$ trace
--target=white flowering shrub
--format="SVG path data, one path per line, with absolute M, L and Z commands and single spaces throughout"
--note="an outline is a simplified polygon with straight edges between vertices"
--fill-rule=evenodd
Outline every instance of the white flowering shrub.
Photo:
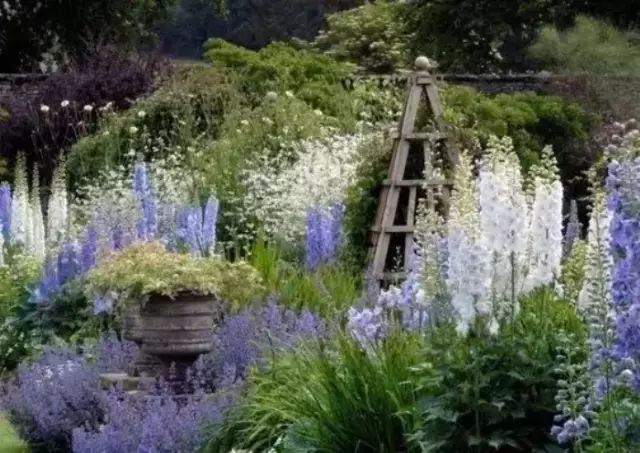
M 287 241 L 301 241 L 304 237 L 307 211 L 318 206 L 330 206 L 344 201 L 348 187 L 353 183 L 360 157 L 359 148 L 370 136 L 359 133 L 352 135 L 334 135 L 321 139 L 307 140 L 292 144 L 291 150 L 274 154 L 267 152 L 261 153 L 251 162 L 243 173 L 243 178 L 246 189 L 246 196 L 243 202 L 245 212 L 254 216 L 268 234 L 279 236 Z

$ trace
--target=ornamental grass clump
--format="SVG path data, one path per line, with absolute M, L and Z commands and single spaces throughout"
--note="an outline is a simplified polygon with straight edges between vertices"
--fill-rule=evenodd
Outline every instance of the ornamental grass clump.
M 262 288 L 261 283 L 255 270 L 243 262 L 230 263 L 216 258 L 203 258 L 188 254 L 170 252 L 161 244 L 156 242 L 134 244 L 108 256 L 88 275 L 87 294 L 97 305 L 98 311 L 110 312 L 116 299 L 120 304 L 144 304 L 152 294 L 174 297 L 182 293 L 189 293 L 199 295 L 215 295 L 232 304 L 242 304 L 261 297 Z

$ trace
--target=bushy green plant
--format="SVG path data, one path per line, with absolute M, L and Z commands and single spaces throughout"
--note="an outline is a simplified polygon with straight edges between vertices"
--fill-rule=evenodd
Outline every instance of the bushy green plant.
M 640 43 L 638 36 L 621 30 L 606 22 L 584 16 L 578 16 L 574 26 L 565 30 L 561 30 L 554 26 L 547 26 L 542 28 L 537 38 L 529 50 L 532 56 L 545 67 L 557 73 L 589 73 L 599 75 L 614 74 L 618 76 L 631 76 L 637 74 L 640 70 Z
M 317 270 L 312 272 L 304 270 L 299 264 L 287 259 L 279 248 L 268 244 L 260 239 L 253 247 L 251 255 L 251 263 L 261 276 L 267 291 L 278 295 L 281 304 L 298 309 L 307 309 L 313 312 L 322 314 L 330 318 L 339 313 L 344 312 L 359 295 L 360 279 L 349 270 L 339 265 L 324 266 Z
M 122 250 L 104 258 L 87 276 L 88 281 L 86 291 L 90 297 L 103 296 L 115 291 L 121 303 L 144 303 L 149 295 L 156 294 L 165 295 L 173 297 L 183 292 L 206 295 L 214 294 L 232 304 L 243 304 L 262 297 L 262 288 L 259 276 L 250 266 L 243 262 L 231 263 L 219 259 L 201 258 L 188 254 L 170 252 L 160 243 L 143 243 L 129 246 Z
M 29 296 L 29 289 L 37 280 L 39 276 L 41 266 L 36 259 L 26 254 L 22 254 L 19 250 L 13 250 L 8 253 L 5 260 L 5 265 L 0 265 L 0 323 L 4 320 L 14 306 Z
M 73 183 L 93 178 L 106 168 L 114 168 L 123 162 L 131 149 L 139 150 L 151 140 L 152 146 L 146 146 L 147 154 L 141 158 L 162 157 L 170 147 L 182 147 L 197 146 L 201 141 L 217 138 L 228 113 L 236 110 L 242 101 L 233 78 L 223 70 L 201 65 L 186 65 L 178 68 L 175 74 L 167 81 L 149 98 L 139 101 L 134 107 L 120 114 L 107 112 L 97 133 L 83 138 L 72 147 L 68 160 L 68 169 Z
M 273 43 L 258 51 L 254 51 L 232 44 L 221 39 L 213 38 L 204 45 L 206 57 L 216 65 L 231 69 L 238 74 L 245 92 L 259 102 L 268 91 L 283 92 L 287 90 L 298 92 L 308 86 L 319 82 L 325 85 L 331 85 L 340 86 L 342 79 L 353 73 L 354 67 L 317 52 L 295 48 L 283 43 Z
M 268 370 L 254 373 L 250 378 L 246 397 L 228 419 L 226 435 L 211 442 L 207 451 L 227 451 L 232 446 L 264 451 L 279 441 L 282 451 L 310 452 L 315 451 L 348 452 L 393 452 L 410 450 L 405 436 L 415 425 L 415 389 L 411 369 L 419 363 L 422 347 L 419 335 L 397 332 L 389 337 L 377 350 L 364 351 L 359 344 L 347 338 L 339 338 L 336 342 L 325 347 L 311 347 L 275 359 Z
M 329 54 L 333 55 L 342 60 L 350 61 L 369 71 L 384 73 L 389 73 L 405 67 L 410 61 L 408 47 L 412 39 L 411 35 L 402 16 L 406 10 L 406 4 L 402 2 L 391 2 L 378 0 L 353 9 L 335 13 L 326 18 L 327 22 L 326 29 L 319 34 L 313 43 L 314 47 Z
M 342 82 L 354 74 L 355 65 L 338 61 L 333 57 L 312 50 L 300 49 L 281 43 L 273 43 L 258 51 L 254 51 L 240 47 L 219 39 L 211 39 L 205 45 L 205 54 L 215 65 L 226 68 L 236 75 L 244 94 L 254 106 L 260 104 L 268 92 L 283 94 L 288 92 L 324 114 L 338 119 L 342 129 L 352 128 L 359 119 L 371 121 L 383 119 L 390 107 L 379 101 L 389 98 L 379 88 L 372 84 L 366 84 L 354 91 L 347 91 Z
M 557 390 L 555 370 L 556 351 L 561 345 L 560 332 L 571 333 L 579 344 L 584 344 L 585 336 L 584 327 L 571 305 L 547 290 L 540 290 L 522 301 L 521 311 L 515 321 L 506 325 L 497 336 L 458 336 L 448 327 L 438 329 L 429 337 L 425 365 L 418 369 L 422 398 L 419 404 L 423 415 L 422 427 L 412 438 L 421 445 L 422 451 L 452 452 L 481 451 L 538 451 L 554 447 L 549 435 L 556 409 L 554 398 Z
M 585 16 L 579 16 L 574 26 L 567 29 L 562 29 L 551 26 L 544 27 L 529 50 L 531 55 L 544 67 L 556 73 L 565 74 L 574 80 L 570 95 L 576 96 L 592 111 L 604 117 L 628 118 L 638 116 L 638 85 L 635 75 L 640 69 L 640 37 L 637 33 L 618 29 L 609 23 Z

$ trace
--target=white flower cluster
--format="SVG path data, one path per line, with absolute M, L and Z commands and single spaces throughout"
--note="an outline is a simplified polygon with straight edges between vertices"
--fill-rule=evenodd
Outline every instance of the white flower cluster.
M 560 275 L 562 256 L 562 218 L 563 188 L 559 178 L 557 169 L 551 148 L 547 147 L 543 150 L 542 163 L 531 170 L 533 181 L 533 200 L 531 208 L 529 234 L 528 274 L 525 283 L 525 290 L 529 291 L 537 287 L 551 282 Z
M 477 184 L 482 240 L 490 261 L 490 295 L 495 316 L 499 319 L 516 314 L 518 307 L 513 303 L 515 298 L 522 290 L 525 261 L 528 243 L 529 220 L 529 208 L 524 190 L 519 160 L 513 149 L 513 144 L 510 138 L 499 139 L 492 137 L 488 143 L 487 154 L 480 169 Z
M 320 206 L 329 206 L 344 200 L 348 187 L 353 183 L 360 156 L 359 147 L 371 136 L 363 134 L 335 135 L 322 139 L 304 141 L 294 144 L 292 152 L 286 153 L 279 153 L 275 156 L 265 151 L 244 171 L 244 181 L 247 193 L 243 203 L 245 210 L 255 216 L 268 234 L 277 235 L 288 241 L 300 241 L 304 236 L 306 215 L 309 208 Z
M 489 259 L 481 241 L 480 228 L 480 220 L 475 195 L 472 165 L 470 157 L 465 154 L 461 154 L 454 177 L 454 190 L 452 194 L 447 238 L 448 256 L 446 284 L 451 297 L 451 303 L 453 310 L 456 315 L 457 327 L 460 332 L 466 333 L 474 323 L 477 316 L 490 314 L 490 307 L 488 303 L 487 294 L 489 287 Z
M 610 247 L 610 213 L 606 205 L 606 201 L 603 193 L 596 193 L 594 197 L 594 203 L 588 229 L 584 282 L 578 298 L 578 310 L 586 317 L 597 311 L 600 317 L 611 309 L 611 273 L 613 262 Z
M 454 188 L 445 238 L 447 259 L 445 269 L 440 268 L 441 276 L 432 275 L 439 267 L 427 256 L 435 252 L 438 235 L 433 236 L 434 227 L 430 237 L 420 232 L 421 225 L 429 225 L 429 219 L 422 215 L 419 222 L 418 241 L 422 247 L 423 277 L 422 285 L 429 299 L 433 296 L 434 282 L 444 278 L 459 331 L 463 334 L 474 328 L 488 328 L 489 332 L 496 333 L 502 320 L 514 317 L 518 311 L 518 296 L 538 286 L 551 284 L 559 273 L 562 254 L 562 188 L 550 149 L 545 149 L 541 165 L 533 169 L 532 196 L 528 197 L 525 190 L 519 162 L 509 138 L 490 138 L 485 157 L 479 167 L 478 177 L 474 179 L 471 158 L 463 152 L 454 174 Z M 435 215 L 426 211 L 426 216 Z
M 15 169 L 14 184 L 11 206 L 10 238 L 13 243 L 21 245 L 29 253 L 42 260 L 45 255 L 45 247 L 44 238 L 45 234 L 40 196 L 39 175 L 37 167 L 34 167 L 31 190 L 30 192 L 27 180 L 26 160 L 23 154 L 18 156 Z

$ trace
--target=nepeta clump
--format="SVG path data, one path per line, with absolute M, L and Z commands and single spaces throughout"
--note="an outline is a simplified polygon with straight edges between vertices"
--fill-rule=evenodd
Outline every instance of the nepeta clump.
M 105 404 L 107 416 L 105 423 L 93 428 L 79 427 L 73 431 L 73 453 L 115 453 L 140 451 L 151 452 L 181 453 L 198 452 L 205 440 L 204 428 L 221 423 L 224 405 L 208 399 L 203 394 L 189 396 L 186 402 L 176 400 L 169 393 L 142 398 L 126 394 L 116 389 L 107 393 Z
M 291 349 L 306 340 L 324 336 L 327 328 L 323 319 L 314 313 L 305 310 L 299 313 L 280 305 L 271 300 L 265 307 L 250 307 L 238 313 L 226 316 L 222 324 L 214 330 L 215 347 L 213 352 L 203 357 L 206 367 L 213 376 L 218 384 L 229 385 L 243 380 L 252 366 L 260 365 L 263 361 L 267 361 L 277 351 Z
M 88 366 L 84 359 L 74 350 L 64 348 L 46 352 L 32 364 L 24 364 L 19 367 L 15 381 L 9 385 L 3 402 L 3 406 L 22 437 L 26 439 L 36 451 L 48 452 L 53 451 L 65 451 L 71 443 L 72 430 L 80 426 L 91 426 L 97 428 L 104 415 L 104 400 L 99 385 L 98 369 Z

